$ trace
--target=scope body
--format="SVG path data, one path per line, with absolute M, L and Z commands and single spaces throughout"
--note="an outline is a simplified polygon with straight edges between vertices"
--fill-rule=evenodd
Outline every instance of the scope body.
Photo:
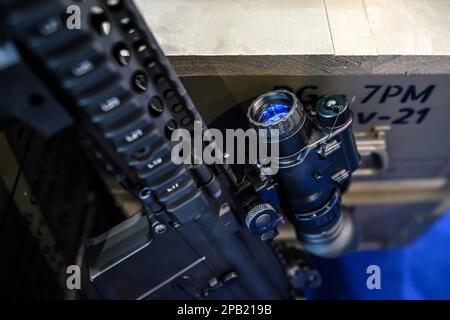
M 350 216 L 341 210 L 341 193 L 345 192 L 350 181 L 352 173 L 358 168 L 360 160 L 352 130 L 352 117 L 347 100 L 342 96 L 327 96 L 318 101 L 315 107 L 309 110 L 305 109 L 295 95 L 287 91 L 280 90 L 270 92 L 256 99 L 249 108 L 248 116 L 250 124 L 256 129 L 278 129 L 278 136 L 268 136 L 268 143 L 279 143 L 278 173 L 273 179 L 278 183 L 282 209 L 294 226 L 298 237 L 308 251 L 317 255 L 327 257 L 335 257 L 354 248 L 358 238 L 355 226 Z

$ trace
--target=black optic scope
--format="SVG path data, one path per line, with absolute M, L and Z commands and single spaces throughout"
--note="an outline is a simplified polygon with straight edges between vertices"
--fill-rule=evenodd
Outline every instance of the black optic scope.
M 268 136 L 268 143 L 279 143 L 278 171 L 273 179 L 278 183 L 282 209 L 295 227 L 298 239 L 302 242 L 306 250 L 318 256 L 327 257 L 335 257 L 356 248 L 358 241 L 358 233 L 354 222 L 348 212 L 341 210 L 341 194 L 349 185 L 352 173 L 358 168 L 360 160 L 352 130 L 352 116 L 346 97 L 338 95 L 328 96 L 321 99 L 312 110 L 306 110 L 294 94 L 288 91 L 280 90 L 267 93 L 256 99 L 251 105 L 248 111 L 248 118 L 251 126 L 256 129 L 279 129 L 279 135 Z

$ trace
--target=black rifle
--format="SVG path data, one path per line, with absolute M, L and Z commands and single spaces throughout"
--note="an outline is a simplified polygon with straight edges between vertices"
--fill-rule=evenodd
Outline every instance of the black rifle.
M 247 209 L 233 192 L 237 190 L 251 189 L 251 199 L 258 197 L 258 193 L 248 181 L 238 183 L 230 169 L 223 165 L 175 166 L 170 160 L 171 145 L 170 136 L 174 129 L 181 126 L 192 130 L 193 121 L 201 121 L 201 117 L 132 1 L 2 0 L 0 4 L 1 31 L 0 48 L 0 70 L 1 80 L 0 125 L 7 125 L 11 119 L 20 119 L 45 135 L 52 135 L 74 123 L 89 137 L 95 149 L 101 151 L 102 158 L 124 187 L 144 203 L 146 209 L 101 236 L 89 241 L 87 255 L 91 281 L 106 299 L 291 299 L 291 285 L 282 262 L 271 241 L 262 241 L 251 233 L 243 222 Z M 68 22 L 78 7 L 81 14 L 81 28 Z
M 303 287 L 319 285 L 320 276 L 303 263 L 302 256 L 291 247 L 276 244 L 277 227 L 283 222 L 280 211 L 291 221 L 305 250 L 318 256 L 335 257 L 357 247 L 358 231 L 350 215 L 341 208 L 341 197 L 360 161 L 352 130 L 352 114 L 346 97 L 339 95 L 324 97 L 314 106 L 303 106 L 296 96 L 289 91 L 279 90 L 262 95 L 251 104 L 248 113 L 249 124 L 256 129 L 274 129 L 281 134 L 267 136 L 266 143 L 280 146 L 280 154 L 272 157 L 277 159 L 279 173 L 273 177 L 263 174 L 267 169 L 261 158 L 257 163 L 230 167 L 224 164 L 174 164 L 171 158 L 173 131 L 180 127 L 192 132 L 196 122 L 206 129 L 204 122 L 132 1 L 79 1 L 49 0 L 31 1 L 5 0 L 0 3 L 1 16 L 0 53 L 0 126 L 5 126 L 13 119 L 22 120 L 43 134 L 52 135 L 75 123 L 88 138 L 97 155 L 121 184 L 143 204 L 143 210 L 107 232 L 87 242 L 87 252 L 90 280 L 105 298 L 117 299 L 290 299 Z M 80 25 L 72 20 L 77 13 L 81 14 Z M 193 157 L 197 159 L 199 150 L 192 150 Z

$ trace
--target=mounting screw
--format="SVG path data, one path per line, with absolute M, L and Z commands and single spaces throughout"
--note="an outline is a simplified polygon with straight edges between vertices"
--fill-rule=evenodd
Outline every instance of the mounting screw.
M 330 108 L 334 107 L 335 105 L 336 107 L 337 101 L 334 99 L 330 99 L 326 101 L 326 106 Z
M 160 224 L 156 224 L 153 229 L 154 229 L 155 233 L 160 234 L 162 234 L 166 232 L 167 228 L 168 227 L 164 224 L 158 223 Z

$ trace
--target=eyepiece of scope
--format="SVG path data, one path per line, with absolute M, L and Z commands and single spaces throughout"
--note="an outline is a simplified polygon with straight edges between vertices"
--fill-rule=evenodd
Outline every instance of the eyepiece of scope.
M 261 112 L 259 116 L 259 121 L 265 123 L 273 123 L 278 121 L 286 117 L 290 110 L 290 106 L 282 102 L 275 102 L 266 106 Z
M 268 130 L 267 136 L 270 143 L 280 143 L 280 155 L 285 156 L 296 152 L 302 148 L 307 144 L 309 133 L 309 127 L 306 120 L 306 114 L 304 108 L 295 95 L 288 91 L 282 90 L 277 90 L 265 94 L 256 99 L 251 105 L 247 114 L 250 125 L 257 130 L 261 129 L 272 130 L 278 130 L 279 136 L 275 139 Z
M 336 190 L 329 201 L 320 209 L 304 214 L 297 214 L 296 219 L 299 223 L 297 227 L 298 236 L 302 241 L 305 248 L 308 251 L 318 256 L 328 258 L 333 258 L 341 255 L 347 252 L 355 250 L 358 244 L 359 236 L 358 231 L 352 218 L 348 213 L 342 210 L 341 203 L 340 193 Z

